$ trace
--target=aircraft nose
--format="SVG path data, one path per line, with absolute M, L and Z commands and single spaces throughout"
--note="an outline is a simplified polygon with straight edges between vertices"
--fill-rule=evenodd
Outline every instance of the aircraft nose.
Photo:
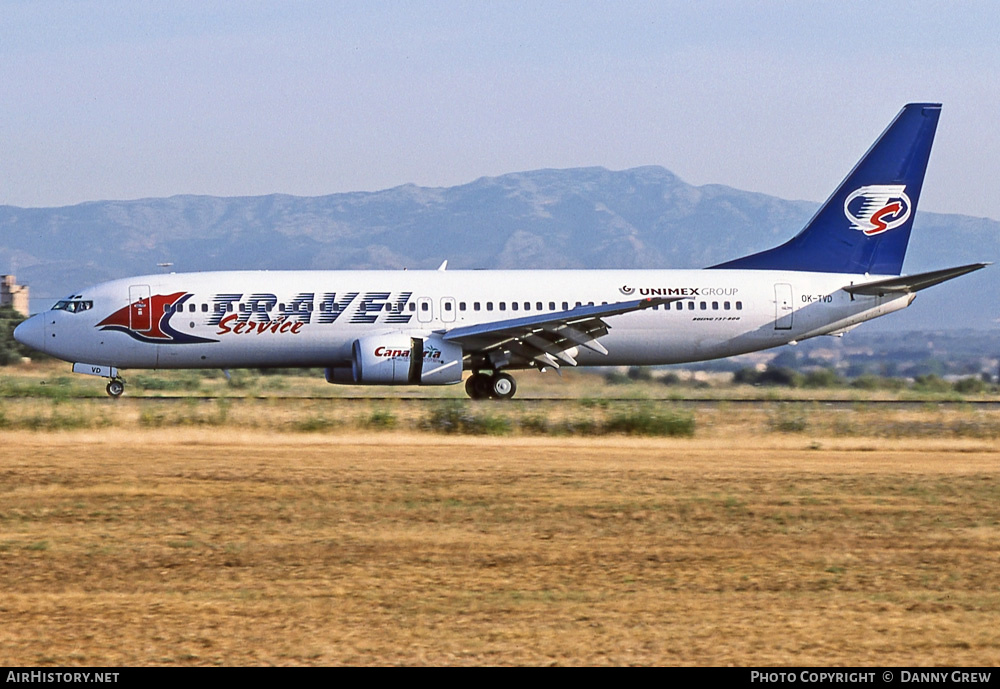
M 15 328 L 13 335 L 16 341 L 33 349 L 43 351 L 44 341 L 44 323 L 43 316 L 39 314 L 31 317 L 24 321 Z

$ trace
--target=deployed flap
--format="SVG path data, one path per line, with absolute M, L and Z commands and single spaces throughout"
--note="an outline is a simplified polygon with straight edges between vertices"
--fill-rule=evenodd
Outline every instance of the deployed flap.
M 893 293 L 901 294 L 908 293 L 913 293 L 980 269 L 990 264 L 988 263 L 976 263 L 958 267 L 938 270 L 914 275 L 895 277 L 862 284 L 853 284 L 842 288 L 847 292 L 855 295 L 878 296 Z
M 682 297 L 657 297 L 605 305 L 581 306 L 569 310 L 455 328 L 441 335 L 444 340 L 461 344 L 465 353 L 487 354 L 496 367 L 517 363 L 558 368 L 560 362 L 576 366 L 576 361 L 567 351 L 579 345 L 603 354 L 608 352 L 596 339 L 608 333 L 609 327 L 602 319 L 664 304 L 678 300 Z

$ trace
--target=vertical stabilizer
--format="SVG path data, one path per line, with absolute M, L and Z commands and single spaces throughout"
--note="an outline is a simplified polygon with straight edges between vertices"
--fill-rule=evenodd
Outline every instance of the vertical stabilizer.
M 895 275 L 900 274 L 941 108 L 940 104 L 917 103 L 906 105 L 833 194 L 800 233 L 786 243 L 772 249 L 717 265 L 711 268 L 809 271 Z

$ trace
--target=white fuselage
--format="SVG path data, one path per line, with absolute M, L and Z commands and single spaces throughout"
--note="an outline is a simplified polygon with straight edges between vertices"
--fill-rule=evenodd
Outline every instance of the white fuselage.
M 562 311 L 581 305 L 614 303 L 646 297 L 680 298 L 675 302 L 607 318 L 608 333 L 599 339 L 607 354 L 581 347 L 575 357 L 580 365 L 658 365 L 714 359 L 765 349 L 818 335 L 834 333 L 909 305 L 913 295 L 853 296 L 841 289 L 849 284 L 874 281 L 878 276 L 763 270 L 643 270 L 441 271 L 256 271 L 150 275 L 107 282 L 71 296 L 93 304 L 80 311 L 50 310 L 32 317 L 39 320 L 21 331 L 32 346 L 64 360 L 127 368 L 325 367 L 348 363 L 355 340 L 370 335 L 397 332 L 421 337 L 465 326 Z

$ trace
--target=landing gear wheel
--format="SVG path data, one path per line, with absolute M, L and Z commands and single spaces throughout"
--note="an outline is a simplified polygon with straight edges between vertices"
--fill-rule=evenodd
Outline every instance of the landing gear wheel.
M 123 393 L 125 388 L 124 381 L 116 378 L 111 380 L 106 387 L 107 394 L 114 398 L 120 397 Z
M 504 373 L 498 373 L 493 376 L 491 383 L 491 396 L 496 399 L 504 400 L 512 398 L 516 391 L 516 384 L 514 378 L 508 374 Z
M 491 395 L 491 389 L 492 377 L 478 373 L 473 373 L 466 381 L 465 389 L 470 398 L 475 400 L 488 399 Z
M 472 399 L 479 399 L 477 385 L 477 380 L 478 374 L 472 374 L 466 381 L 465 386 L 465 390 L 468 396 Z

